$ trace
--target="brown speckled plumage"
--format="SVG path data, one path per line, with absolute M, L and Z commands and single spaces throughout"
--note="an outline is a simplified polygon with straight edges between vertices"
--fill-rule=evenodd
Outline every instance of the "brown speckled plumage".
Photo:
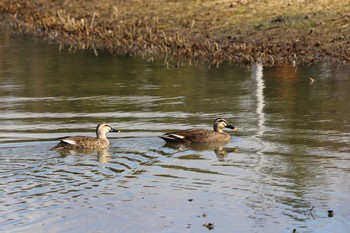
M 226 143 L 230 141 L 231 135 L 223 131 L 223 128 L 229 128 L 234 130 L 238 130 L 234 126 L 230 125 L 226 120 L 221 118 L 217 118 L 214 122 L 214 130 L 200 129 L 190 129 L 173 132 L 167 133 L 160 137 L 168 142 L 181 143 L 205 143 L 222 142 Z
M 64 149 L 103 149 L 108 147 L 110 143 L 105 134 L 108 132 L 118 132 L 120 131 L 114 129 L 109 125 L 106 123 L 100 123 L 96 128 L 96 137 L 84 136 L 68 136 L 55 139 L 60 141 L 55 147 L 51 148 L 57 150 Z

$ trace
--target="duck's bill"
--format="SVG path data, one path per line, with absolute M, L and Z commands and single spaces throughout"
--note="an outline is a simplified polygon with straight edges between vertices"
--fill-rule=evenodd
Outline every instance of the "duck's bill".
M 110 132 L 114 132 L 119 133 L 121 131 L 116 129 L 111 128 Z
M 226 128 L 229 128 L 233 130 L 234 131 L 238 130 L 238 128 L 231 125 L 227 125 Z

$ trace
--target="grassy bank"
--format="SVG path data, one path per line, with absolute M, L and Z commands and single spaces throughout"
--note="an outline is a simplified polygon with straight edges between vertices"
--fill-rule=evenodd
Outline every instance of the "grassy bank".
M 259 2 L 246 0 L 236 1 L 216 0 L 212 1 L 202 0 L 190 1 L 180 0 L 158 1 L 152 0 L 148 1 L 132 0 L 128 1 L 96 0 L 61 1 L 39 0 L 28 1 L 22 0 L 6 0 L 0 3 L 0 11 L 8 16 L 13 34 L 25 35 L 60 44 L 60 48 L 79 49 L 92 49 L 97 55 L 99 50 L 107 50 L 113 53 L 126 54 L 145 57 L 163 57 L 167 65 L 171 64 L 180 65 L 185 62 L 207 61 L 214 65 L 229 61 L 245 64 L 260 61 L 266 65 L 295 64 L 307 64 L 325 60 L 335 62 L 350 62 L 350 2 L 338 0 L 332 1 L 321 0 L 317 1 L 296 0 L 284 1 L 268 0 Z

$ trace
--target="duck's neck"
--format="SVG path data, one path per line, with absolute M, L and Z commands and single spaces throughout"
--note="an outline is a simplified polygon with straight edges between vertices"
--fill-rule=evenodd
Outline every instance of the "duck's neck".
M 98 132 L 97 130 L 96 135 L 98 139 L 107 139 L 106 136 L 107 135 L 103 132 Z
M 214 131 L 219 133 L 223 133 L 224 131 L 216 125 L 214 125 Z

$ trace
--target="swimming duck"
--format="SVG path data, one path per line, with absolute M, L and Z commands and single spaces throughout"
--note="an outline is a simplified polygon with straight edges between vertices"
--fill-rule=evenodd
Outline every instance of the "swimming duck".
M 106 137 L 106 133 L 109 132 L 121 132 L 118 130 L 116 130 L 112 128 L 109 124 L 105 123 L 101 123 L 97 125 L 96 130 L 96 137 L 84 136 L 68 136 L 55 139 L 60 141 L 55 147 L 51 148 L 55 150 L 70 149 L 103 149 L 108 147 L 110 143 L 108 139 Z
M 230 129 L 237 130 L 237 128 L 229 124 L 225 119 L 221 118 L 217 118 L 214 123 L 213 131 L 205 129 L 190 129 L 167 133 L 160 137 L 167 142 L 184 143 L 205 143 L 222 142 L 226 143 L 230 141 L 231 135 L 223 131 L 224 128 L 228 128 Z

